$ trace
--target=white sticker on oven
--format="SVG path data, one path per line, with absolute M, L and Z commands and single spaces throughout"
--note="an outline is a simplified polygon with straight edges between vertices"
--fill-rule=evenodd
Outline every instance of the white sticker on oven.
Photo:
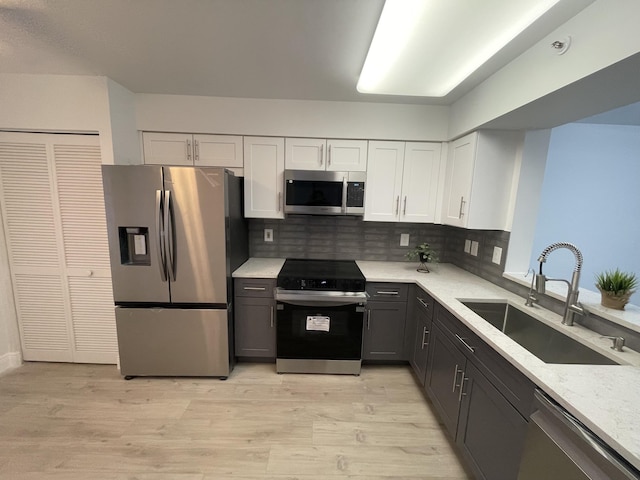
M 326 316 L 307 316 L 306 323 L 306 331 L 322 331 L 329 332 L 330 326 L 330 317 Z

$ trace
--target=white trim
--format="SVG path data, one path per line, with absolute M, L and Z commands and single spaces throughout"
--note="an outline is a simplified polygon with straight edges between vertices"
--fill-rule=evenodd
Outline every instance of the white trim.
M 20 352 L 11 352 L 0 356 L 0 375 L 8 371 L 18 367 L 22 365 L 22 357 Z

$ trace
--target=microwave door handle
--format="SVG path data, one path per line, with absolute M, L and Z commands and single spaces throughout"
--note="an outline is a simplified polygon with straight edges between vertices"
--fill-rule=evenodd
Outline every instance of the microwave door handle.
M 165 193 L 165 206 L 164 210 L 165 232 L 165 238 L 166 254 L 170 279 L 170 280 L 175 281 L 176 277 L 175 238 L 174 231 L 174 220 L 173 203 L 171 193 L 168 189 Z
M 345 214 L 347 213 L 347 196 L 348 184 L 348 180 L 347 176 L 343 176 L 343 180 L 342 201 L 342 213 Z
M 162 281 L 167 282 L 165 251 L 164 240 L 163 208 L 162 190 L 156 190 L 155 216 L 156 228 L 156 247 L 158 259 L 158 264 Z

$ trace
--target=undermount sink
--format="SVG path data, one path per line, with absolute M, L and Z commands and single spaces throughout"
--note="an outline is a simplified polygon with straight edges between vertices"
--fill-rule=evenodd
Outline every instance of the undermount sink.
M 531 353 L 546 363 L 559 364 L 617 365 L 618 363 L 584 345 L 559 331 L 552 328 L 525 312 L 503 301 L 495 302 L 463 301 L 461 302 L 489 323 L 526 349 Z

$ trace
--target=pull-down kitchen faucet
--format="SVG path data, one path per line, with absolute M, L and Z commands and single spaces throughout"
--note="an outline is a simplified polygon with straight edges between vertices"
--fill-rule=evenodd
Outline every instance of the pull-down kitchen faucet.
M 585 311 L 578 301 L 579 289 L 579 282 L 580 274 L 583 262 L 583 256 L 576 246 L 570 243 L 562 242 L 557 242 L 546 247 L 540 255 L 538 259 L 539 263 L 539 273 L 535 275 L 535 290 L 542 295 L 546 292 L 546 281 L 558 281 L 565 282 L 568 286 L 568 291 L 565 303 L 565 307 L 562 324 L 572 326 L 574 322 L 574 318 L 576 314 L 584 315 Z M 561 248 L 569 249 L 574 255 L 576 260 L 571 282 L 561 279 L 547 278 L 542 271 L 542 267 L 550 253 Z M 532 279 L 532 284 L 527 305 L 531 306 L 533 295 L 534 283 Z

